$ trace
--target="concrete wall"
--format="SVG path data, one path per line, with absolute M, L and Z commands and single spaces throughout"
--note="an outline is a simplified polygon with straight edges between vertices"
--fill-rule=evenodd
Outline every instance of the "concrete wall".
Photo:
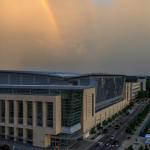
M 33 132 L 33 145 L 35 146 L 44 147 L 48 147 L 46 146 L 50 145 L 50 135 L 56 135 L 60 133 L 61 131 L 61 97 L 59 96 L 37 96 L 17 95 L 5 95 L 1 94 L 0 96 L 0 100 L 5 100 L 5 122 L 0 122 L 0 126 L 5 126 L 5 135 L 6 139 L 7 139 L 9 135 L 8 130 L 9 127 L 13 127 L 14 129 L 14 141 L 16 141 L 17 134 L 17 130 L 18 128 L 22 128 L 23 130 L 23 142 L 26 143 L 27 135 L 27 129 L 31 129 Z M 47 127 L 46 124 L 46 102 L 53 102 L 53 128 Z M 36 107 L 36 102 L 42 102 L 43 109 L 43 126 L 39 127 L 38 125 L 37 127 L 37 122 L 36 118 L 37 114 Z M 32 101 L 33 114 L 33 125 L 27 125 L 27 104 L 25 104 L 29 101 Z M 18 121 L 18 113 L 17 102 L 19 101 L 23 101 L 23 124 L 19 124 Z M 14 123 L 9 123 L 9 101 L 13 101 L 14 103 Z
M 146 91 L 146 79 L 138 79 L 138 82 L 140 82 L 142 86 L 141 87 L 142 89 L 140 90 Z
M 95 122 L 95 89 L 93 88 L 89 89 L 85 89 L 84 91 L 83 100 L 83 107 L 82 122 L 82 126 L 83 136 L 86 137 L 90 134 L 89 133 L 90 129 L 94 126 Z M 94 94 L 93 109 L 92 106 L 92 94 Z M 94 114 L 91 112 L 94 111 Z
M 103 122 L 105 120 L 106 120 L 111 117 L 116 113 L 117 113 L 127 106 L 129 103 L 129 101 L 125 99 L 126 100 L 124 100 L 120 102 L 110 106 L 96 113 L 96 125 Z

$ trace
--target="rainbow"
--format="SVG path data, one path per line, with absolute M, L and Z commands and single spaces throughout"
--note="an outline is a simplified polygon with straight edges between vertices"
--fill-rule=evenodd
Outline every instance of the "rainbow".
M 40 0 L 40 1 L 42 5 L 42 6 L 46 12 L 47 12 L 49 21 L 50 21 L 51 27 L 56 35 L 59 36 L 61 36 L 59 34 L 59 30 L 55 17 L 51 7 L 51 5 L 49 1 L 50 0 Z

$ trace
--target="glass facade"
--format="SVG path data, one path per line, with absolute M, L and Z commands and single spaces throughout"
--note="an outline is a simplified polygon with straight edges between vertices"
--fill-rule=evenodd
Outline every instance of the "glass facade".
M 124 77 L 102 77 L 98 79 L 97 80 L 97 88 L 96 86 L 97 92 L 96 99 L 96 103 L 100 103 L 100 102 L 109 100 L 115 98 L 119 98 L 117 97 L 122 96 L 123 93 Z
M 80 123 L 82 109 L 82 105 L 83 91 L 81 90 L 73 91 L 69 90 L 71 91 L 63 91 L 62 94 L 62 126 L 66 127 L 70 127 L 79 123 Z
M 82 109 L 83 93 L 83 89 L 69 90 L 70 89 L 65 90 L 61 89 L 16 89 L 10 88 L 12 89 L 0 89 L 1 92 L 8 92 L 9 94 L 13 94 L 13 92 L 20 95 L 20 94 L 25 93 L 23 94 L 28 94 L 32 92 L 32 94 L 47 95 L 53 96 L 60 95 L 62 99 L 61 102 L 61 110 L 62 118 L 61 122 L 62 126 L 66 127 L 70 127 L 80 123 Z M 41 102 L 36 102 L 36 114 L 37 114 L 36 118 L 36 122 L 37 126 L 43 126 L 43 103 Z M 49 127 L 53 127 L 53 110 L 54 110 L 52 101 L 46 104 L 47 119 L 46 125 Z M 33 106 L 32 102 L 27 102 L 27 123 L 28 125 L 32 125 L 33 123 Z M 19 101 L 17 102 L 18 110 L 18 122 L 19 124 L 23 124 L 23 101 Z M 14 101 L 9 100 L 9 117 L 10 123 L 13 123 L 14 121 Z
M 64 84 L 68 84 L 67 83 L 64 79 L 60 77 L 50 76 L 50 74 L 48 73 L 44 73 L 40 72 L 42 73 L 32 72 L 12 72 L 6 71 L 6 72 L 1 71 L 0 74 L 0 84 L 7 84 L 22 85 L 22 84 L 27 85 L 41 85 L 58 84 L 56 85 L 62 84 L 60 85 Z
M 0 88 L 0 94 L 5 94 L 20 95 L 43 95 L 56 96 L 61 94 L 61 90 L 53 89 L 37 89 L 23 88 Z
M 53 127 L 53 103 L 52 102 L 48 102 L 47 105 L 47 127 Z

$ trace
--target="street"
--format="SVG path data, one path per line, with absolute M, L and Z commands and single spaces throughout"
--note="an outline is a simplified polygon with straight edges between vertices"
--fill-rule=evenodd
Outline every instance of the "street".
M 101 139 L 97 142 L 89 149 L 88 150 L 117 150 L 120 146 L 123 141 L 127 138 L 127 134 L 126 134 L 125 130 L 128 125 L 138 114 L 140 112 L 144 109 L 147 104 L 147 102 L 143 102 L 139 104 L 135 104 L 133 112 L 129 115 L 128 116 L 124 114 L 125 115 L 123 115 L 108 129 L 108 133 Z M 115 127 L 117 126 L 118 128 Z

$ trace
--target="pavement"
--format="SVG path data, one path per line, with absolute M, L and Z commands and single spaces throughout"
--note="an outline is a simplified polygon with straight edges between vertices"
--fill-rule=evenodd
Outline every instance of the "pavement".
M 1 139 L 0 141 L 0 145 L 9 145 L 11 149 L 12 150 L 13 150 L 13 146 L 15 146 L 15 147 L 19 149 L 17 150 L 45 150 L 47 149 L 37 148 L 39 147 L 34 147 L 30 145 L 27 145 L 26 143 L 26 145 L 18 143 L 14 143 L 13 141 L 6 140 L 8 141 L 4 140 Z
M 88 148 L 86 149 L 89 150 L 118 150 L 122 142 L 127 138 L 127 134 L 126 134 L 125 130 L 128 125 L 138 114 L 140 112 L 144 109 L 148 102 L 142 102 L 138 104 L 135 104 L 135 105 L 132 112 L 129 116 L 125 115 L 122 115 L 122 117 L 120 117 L 116 123 L 109 129 L 107 134 L 101 139 L 97 142 L 96 142 Z M 115 125 L 119 125 L 120 127 L 119 129 L 115 129 Z
M 133 148 L 136 150 L 137 149 L 142 145 L 144 148 L 145 144 L 145 138 L 140 136 L 139 135 L 141 130 L 147 121 L 149 120 L 150 116 L 150 111 L 149 113 L 141 125 L 139 126 L 134 134 L 134 135 L 131 136 L 131 138 L 124 141 L 119 149 L 119 150 L 123 150 L 127 148 L 128 145 L 133 145 Z
M 90 141 L 81 141 L 79 142 L 78 142 L 74 145 L 72 146 L 70 150 L 86 150 L 86 148 L 92 144 L 94 144 L 94 142 Z

